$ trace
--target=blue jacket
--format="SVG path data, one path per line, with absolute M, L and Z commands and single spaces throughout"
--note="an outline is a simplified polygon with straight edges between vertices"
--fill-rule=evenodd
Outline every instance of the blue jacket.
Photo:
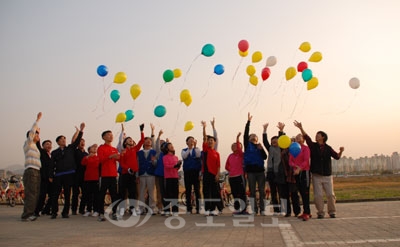
M 147 175 L 155 175 L 154 172 L 155 172 L 156 162 L 154 165 L 151 159 L 152 156 L 156 156 L 156 151 L 152 149 L 150 151 L 149 149 L 149 154 L 146 159 L 145 156 L 145 154 L 143 150 L 140 150 L 137 154 L 139 166 L 139 176 L 144 174 L 147 173 Z
M 183 171 L 187 171 L 192 170 L 200 171 L 201 169 L 201 155 L 200 157 L 196 157 L 195 151 L 193 148 L 191 152 L 186 159 L 183 159 Z M 187 148 L 186 148 L 182 150 L 186 152 L 189 149 Z
M 157 176 L 162 177 L 164 177 L 164 169 L 163 158 L 164 154 L 161 152 L 159 155 L 159 156 L 157 160 L 157 166 L 156 166 L 154 174 Z
M 244 138 L 244 145 L 245 149 L 244 154 L 244 164 L 246 172 L 262 172 L 265 170 L 264 165 L 264 160 L 267 159 L 267 155 L 264 149 L 263 148 L 259 149 L 256 144 L 249 142 L 249 135 L 250 121 L 247 121 L 243 138 Z

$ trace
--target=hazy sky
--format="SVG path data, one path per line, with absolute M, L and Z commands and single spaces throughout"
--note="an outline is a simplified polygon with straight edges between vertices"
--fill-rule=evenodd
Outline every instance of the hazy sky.
M 400 51 L 400 2 L 396 0 L 278 1 L 255 0 L 251 1 L 224 0 L 184 1 L 117 1 L 86 0 L 82 1 L 4 0 L 0 2 L 0 54 L 2 137 L 0 167 L 23 163 L 24 157 L 22 149 L 26 134 L 40 110 L 44 113 L 40 123 L 42 140 L 51 139 L 55 148 L 55 137 L 63 133 L 69 140 L 78 124 L 83 121 L 88 125 L 84 134 L 87 144 L 102 143 L 101 132 L 110 128 L 117 138 L 121 125 L 115 123 L 116 115 L 129 109 L 134 110 L 135 118 L 126 123 L 127 133 L 135 139 L 139 138 L 139 124 L 145 122 L 146 135 L 150 135 L 149 123 L 155 123 L 157 133 L 161 128 L 179 151 L 184 147 L 186 136 L 192 135 L 201 140 L 201 120 L 208 121 L 215 117 L 220 142 L 219 147 L 223 165 L 238 131 L 243 132 L 249 111 L 253 116 L 251 131 L 261 136 L 263 123 L 270 122 L 268 133 L 270 137 L 278 132 L 276 126 L 279 121 L 286 123 L 286 132 L 291 137 L 299 132 L 293 125 L 294 120 L 301 121 L 306 131 L 313 137 L 318 130 L 324 130 L 329 136 L 328 143 L 337 150 L 344 145 L 346 156 L 359 157 L 400 151 L 400 99 L 399 63 Z M 307 63 L 319 81 L 319 87 L 308 92 L 300 74 L 290 81 L 285 80 L 285 69 L 308 59 L 313 51 L 319 51 L 324 55 L 321 63 Z M 271 68 L 271 77 L 263 83 L 260 74 L 269 55 L 277 57 L 277 64 Z M 165 84 L 161 75 L 166 69 L 182 69 L 183 76 Z M 256 67 L 259 83 L 256 87 L 249 84 L 246 68 L 250 63 Z M 244 58 L 239 56 L 237 43 L 244 38 L 250 43 L 249 55 Z M 193 101 L 189 108 L 179 101 L 181 89 L 190 89 Z M 215 45 L 215 54 L 210 57 L 200 56 L 202 47 L 208 43 Z M 129 77 L 124 84 L 112 84 L 115 73 L 124 71 Z M 132 84 L 139 84 L 143 92 L 134 102 L 129 93 Z M 155 105 L 164 105 L 168 113 L 160 119 L 153 114 Z M 109 67 L 109 75 L 103 78 L 97 75 L 96 69 L 101 63 Z M 306 54 L 297 49 L 303 41 L 309 41 L 313 49 Z M 256 51 L 263 52 L 262 62 L 252 64 L 251 54 Z M 121 97 L 117 103 L 112 102 L 109 95 L 112 89 L 120 90 Z M 212 74 L 215 64 L 223 64 L 226 72 L 221 75 Z M 353 77 L 359 78 L 361 85 L 359 89 L 350 88 L 348 82 Z M 185 121 L 191 121 L 196 125 L 192 131 L 183 132 Z M 110 87 L 104 96 L 103 89 Z M 206 130 L 211 133 L 211 125 Z

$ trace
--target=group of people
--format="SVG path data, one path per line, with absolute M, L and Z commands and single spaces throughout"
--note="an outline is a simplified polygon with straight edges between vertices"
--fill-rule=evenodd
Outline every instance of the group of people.
M 53 220 L 58 217 L 58 201 L 60 193 L 64 194 L 65 201 L 61 216 L 68 219 L 71 208 L 72 213 L 98 217 L 98 221 L 104 221 L 104 200 L 108 190 L 111 197 L 112 207 L 112 219 L 116 220 L 123 216 L 123 212 L 118 214 L 116 209 L 128 206 L 128 212 L 133 215 L 147 214 L 178 215 L 179 178 L 178 170 L 183 166 L 186 201 L 186 214 L 193 214 L 192 189 L 195 197 L 195 213 L 200 214 L 200 183 L 202 179 L 202 192 L 206 216 L 218 216 L 224 208 L 221 198 L 219 183 L 221 163 L 214 118 L 211 122 L 214 135 L 206 135 L 206 122 L 202 120 L 203 138 L 202 149 L 198 148 L 196 139 L 190 135 L 186 139 L 187 147 L 181 151 L 181 159 L 176 155 L 174 146 L 168 139 L 161 140 L 164 131 L 160 130 L 155 140 L 155 128 L 151 124 L 151 137 L 144 137 L 144 123 L 139 126 L 141 139 L 137 143 L 125 133 L 124 124 L 116 147 L 111 146 L 114 139 L 112 131 L 106 129 L 101 136 L 104 142 L 100 145 L 94 144 L 85 149 L 85 141 L 82 137 L 85 124 L 81 124 L 72 137 L 71 144 L 67 145 L 65 136 L 60 135 L 55 139 L 59 147 L 52 151 L 52 143 L 49 139 L 40 143 L 38 123 L 43 113 L 38 113 L 35 123 L 27 133 L 27 138 L 24 145 L 25 159 L 25 171 L 23 177 L 25 188 L 25 202 L 21 220 L 26 221 L 35 221 L 40 214 L 49 214 Z M 290 217 L 292 207 L 295 216 L 307 221 L 311 216 L 309 201 L 309 193 L 311 174 L 314 188 L 314 199 L 319 219 L 324 217 L 323 191 L 327 194 L 329 216 L 334 218 L 336 213 L 331 172 L 331 157 L 339 159 L 344 149 L 337 153 L 327 144 L 327 134 L 321 131 L 317 132 L 316 143 L 312 141 L 298 121 L 293 124 L 301 130 L 294 140 L 301 145 L 301 153 L 294 158 L 287 149 L 279 148 L 278 137 L 284 134 L 284 123 L 278 123 L 279 134 L 268 141 L 266 130 L 269 124 L 263 124 L 263 147 L 256 134 L 250 134 L 250 125 L 252 118 L 249 112 L 243 138 L 244 150 L 240 141 L 240 131 L 231 147 L 232 151 L 226 161 L 225 168 L 229 173 L 229 182 L 235 201 L 233 214 L 254 214 L 267 215 L 264 202 L 266 181 L 271 189 L 271 200 L 275 212 L 285 212 Z M 250 211 L 248 211 L 246 190 L 247 184 L 250 191 Z M 300 216 L 299 191 L 303 204 L 303 212 Z M 257 188 L 259 192 L 259 203 L 255 201 Z M 81 191 L 82 195 L 79 205 L 78 198 Z M 130 205 L 121 205 L 127 201 Z M 308 146 L 304 145 L 305 140 Z

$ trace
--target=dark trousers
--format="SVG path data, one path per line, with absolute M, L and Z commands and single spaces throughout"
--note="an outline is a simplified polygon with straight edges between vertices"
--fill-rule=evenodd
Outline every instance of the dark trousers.
M 221 200 L 219 192 L 219 187 L 218 182 L 215 181 L 215 175 L 212 174 L 208 172 L 205 172 L 203 176 L 203 194 L 205 202 L 205 211 L 212 211 L 216 208 L 218 203 Z
M 274 212 L 276 213 L 280 212 L 280 203 L 278 193 L 278 183 L 277 185 L 274 181 L 274 172 L 270 171 L 267 174 L 267 179 L 269 184 L 270 190 L 271 200 L 271 204 L 272 204 L 274 208 Z
M 32 168 L 28 168 L 24 170 L 23 178 L 23 182 L 25 187 L 24 190 L 25 195 L 23 212 L 21 216 L 22 219 L 26 219 L 34 214 L 37 204 L 40 191 L 40 183 L 41 179 L 40 175 L 40 171 Z
M 43 208 L 46 200 L 46 195 L 48 194 L 49 188 L 48 190 L 49 184 L 50 183 L 48 179 L 49 178 L 44 178 L 42 179 L 41 180 L 40 187 L 40 191 L 37 205 L 35 210 L 35 214 L 38 215 L 41 211 L 45 211 L 44 210 Z M 50 194 L 48 195 L 50 195 L 49 197 L 52 195 Z
M 118 200 L 117 187 L 117 181 L 116 177 L 102 177 L 100 183 L 100 189 L 99 193 L 98 206 L 99 212 L 100 214 L 104 214 L 104 204 L 105 196 L 108 189 L 109 192 L 111 197 L 112 203 L 113 203 Z M 112 212 L 115 213 L 118 205 L 114 205 L 113 209 L 112 207 Z
M 297 186 L 301 196 L 303 205 L 303 213 L 307 214 L 311 214 L 310 207 L 310 197 L 309 193 L 310 187 L 310 172 L 308 171 L 301 171 L 299 175 L 296 176 L 296 178 Z
M 250 202 L 253 212 L 258 213 L 259 209 L 261 214 L 265 209 L 264 201 L 265 197 L 265 176 L 264 172 L 248 172 L 247 175 L 249 185 L 250 195 Z M 256 189 L 258 186 L 259 196 L 259 208 L 258 210 L 258 206 L 256 202 Z
M 75 213 L 78 209 L 79 195 L 83 192 L 84 178 L 83 174 L 76 174 L 73 186 L 72 187 L 72 195 L 71 210 Z M 83 214 L 86 202 L 83 199 L 83 197 L 81 197 L 81 200 L 79 204 L 79 213 Z
M 235 210 L 239 210 L 241 212 L 246 211 L 246 198 L 244 181 L 244 177 L 241 175 L 239 176 L 233 177 L 229 177 L 229 183 L 231 188 L 231 192 L 235 200 L 234 205 Z
M 184 171 L 184 181 L 185 185 L 186 201 L 187 212 L 191 212 L 193 207 L 191 197 L 192 199 L 192 188 L 193 188 L 196 199 L 196 211 L 199 212 L 200 198 L 200 190 L 199 171 L 197 170 L 187 170 L 189 171 Z
M 98 212 L 98 203 L 97 201 L 99 197 L 99 186 L 98 181 L 85 181 L 83 185 L 82 197 L 81 201 L 85 201 L 86 207 L 86 211 L 90 213 L 93 209 L 93 212 Z M 84 212 L 84 207 L 83 210 Z
M 287 202 L 286 206 L 287 210 L 286 214 L 290 215 L 292 211 L 292 207 L 293 209 L 293 213 L 296 215 L 300 214 L 300 210 L 299 197 L 297 187 L 298 186 L 294 183 L 287 183 L 285 187 L 286 191 L 286 196 Z
M 156 176 L 156 181 L 158 181 L 159 185 L 159 186 L 161 197 L 163 209 L 164 212 L 168 211 L 167 208 L 167 207 L 169 203 L 165 200 L 166 196 L 166 186 L 164 177 L 160 176 Z
M 167 212 L 169 211 L 168 204 L 171 204 L 172 210 L 172 212 L 178 212 L 178 203 L 179 185 L 178 178 L 166 178 L 165 181 L 165 199 L 167 203 Z
M 62 215 L 68 215 L 69 213 L 70 204 L 71 196 L 71 190 L 75 175 L 74 173 L 54 177 L 53 184 L 53 190 L 51 198 L 52 202 L 51 201 L 52 207 L 52 214 L 54 215 L 58 213 L 58 198 L 63 188 L 64 191 L 64 205 L 62 213 Z
M 119 187 L 118 190 L 120 198 L 120 202 L 116 204 L 118 204 L 126 199 L 126 195 L 128 192 L 128 198 L 137 200 L 137 190 L 136 181 L 136 177 L 137 176 L 126 173 L 128 174 L 124 174 L 120 175 L 118 183 L 119 183 Z M 130 205 L 130 208 L 133 209 L 135 205 Z

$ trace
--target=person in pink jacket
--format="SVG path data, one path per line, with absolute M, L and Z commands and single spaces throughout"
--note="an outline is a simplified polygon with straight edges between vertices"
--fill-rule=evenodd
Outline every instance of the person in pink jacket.
M 179 177 L 178 170 L 180 169 L 182 162 L 175 154 L 175 149 L 171 142 L 164 145 L 166 145 L 165 153 L 163 157 L 164 170 L 165 188 L 165 200 L 171 202 L 172 212 L 173 216 L 178 216 L 178 205 L 179 183 L 178 181 Z M 170 215 L 168 214 L 169 210 L 166 210 L 166 216 Z
M 302 221 L 306 221 L 311 218 L 310 205 L 310 199 L 309 195 L 310 185 L 310 151 L 308 146 L 304 145 L 304 139 L 302 134 L 298 134 L 296 137 L 296 142 L 300 144 L 301 150 L 299 154 L 295 157 L 291 154 L 289 160 L 289 165 L 293 168 L 297 186 L 301 195 L 303 204 L 303 214 L 297 218 L 304 220 Z

